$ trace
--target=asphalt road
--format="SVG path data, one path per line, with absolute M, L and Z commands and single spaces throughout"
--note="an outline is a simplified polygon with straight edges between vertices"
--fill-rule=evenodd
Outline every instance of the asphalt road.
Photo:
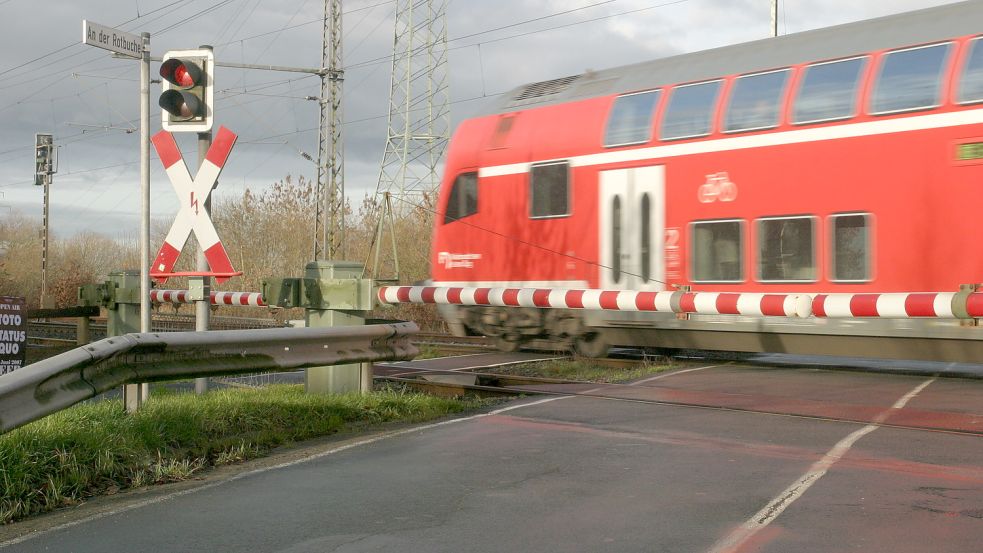
M 633 386 L 579 390 L 589 395 L 527 398 L 482 415 L 378 435 L 367 440 L 329 443 L 286 462 L 141 495 L 93 502 L 97 506 L 41 519 L 39 531 L 16 538 L 25 526 L 0 527 L 0 550 L 113 553 L 117 551 L 386 552 L 598 551 L 691 552 L 983 552 L 983 381 L 891 374 L 727 365 L 684 369 Z

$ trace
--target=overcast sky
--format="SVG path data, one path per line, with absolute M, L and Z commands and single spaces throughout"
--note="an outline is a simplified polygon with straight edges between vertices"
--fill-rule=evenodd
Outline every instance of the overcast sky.
M 139 233 L 139 144 L 138 63 L 111 58 L 107 51 L 81 44 L 82 19 L 136 33 L 151 32 L 152 55 L 161 56 L 165 51 L 212 44 L 219 61 L 304 67 L 320 67 L 322 0 L 0 0 L 3 30 L 0 34 L 0 195 L 0 218 L 14 211 L 40 218 L 43 190 L 33 185 L 34 133 L 51 132 L 60 148 L 60 166 L 52 187 L 51 230 L 61 237 L 88 229 L 114 236 Z M 449 63 L 452 127 L 481 107 L 483 98 L 524 83 L 762 38 L 770 33 L 770 0 L 450 0 L 448 8 Z M 240 135 L 215 194 L 240 196 L 244 188 L 259 189 L 288 175 L 314 177 L 316 168 L 299 153 L 317 154 L 318 105 L 304 97 L 318 95 L 318 78 L 301 74 L 219 68 L 216 77 L 216 121 Z M 362 63 L 391 56 L 396 2 L 380 0 L 344 0 L 345 105 L 346 186 L 354 204 L 375 187 L 385 143 L 390 75 L 390 62 Z M 949 3 L 941 0 L 781 0 L 779 31 L 784 34 Z M 151 162 L 153 216 L 169 220 L 178 209 L 173 190 L 154 154 Z M 160 84 L 151 87 L 151 135 L 160 128 L 159 109 L 155 106 Z M 187 159 L 197 159 L 193 134 L 177 137 Z M 206 11 L 186 24 L 182 18 Z

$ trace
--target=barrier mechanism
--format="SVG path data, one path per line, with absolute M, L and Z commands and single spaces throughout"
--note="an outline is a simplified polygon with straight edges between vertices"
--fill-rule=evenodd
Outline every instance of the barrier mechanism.
M 205 377 L 288 370 L 338 364 L 412 359 L 419 351 L 408 339 L 419 331 L 414 322 L 377 325 L 192 332 L 156 333 L 133 333 L 105 339 L 33 364 L 0 377 L 0 432 L 6 432 L 122 385 L 196 377 Z
M 373 280 L 362 278 L 364 267 L 359 263 L 344 261 L 317 261 L 306 264 L 304 278 L 286 278 L 264 279 L 262 285 L 264 301 L 268 304 L 283 307 L 303 307 L 305 311 L 305 322 L 308 327 L 341 327 L 362 325 L 373 306 Z M 366 393 L 372 389 L 372 366 L 367 364 L 353 364 L 344 366 L 322 367 L 313 367 L 307 370 L 305 376 L 305 388 L 310 393 L 343 393 L 355 391 Z

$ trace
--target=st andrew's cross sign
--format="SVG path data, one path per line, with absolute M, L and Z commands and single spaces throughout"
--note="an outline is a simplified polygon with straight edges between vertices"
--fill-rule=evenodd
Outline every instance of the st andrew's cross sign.
M 151 138 L 160 159 L 180 201 L 180 209 L 151 267 L 152 276 L 160 282 L 166 281 L 188 239 L 193 232 L 217 281 L 222 282 L 236 274 L 227 253 L 205 208 L 205 204 L 226 162 L 237 137 L 232 131 L 223 126 L 218 131 L 196 175 L 192 177 L 172 134 L 162 130 Z

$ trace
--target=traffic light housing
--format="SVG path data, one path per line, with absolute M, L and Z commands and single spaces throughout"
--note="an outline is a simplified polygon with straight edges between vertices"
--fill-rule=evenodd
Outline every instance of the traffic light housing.
M 169 51 L 164 55 L 160 69 L 162 80 L 163 90 L 158 102 L 162 110 L 162 129 L 172 132 L 206 132 L 211 130 L 213 118 L 213 89 L 214 57 L 211 48 L 201 48 L 194 50 L 185 50 Z

